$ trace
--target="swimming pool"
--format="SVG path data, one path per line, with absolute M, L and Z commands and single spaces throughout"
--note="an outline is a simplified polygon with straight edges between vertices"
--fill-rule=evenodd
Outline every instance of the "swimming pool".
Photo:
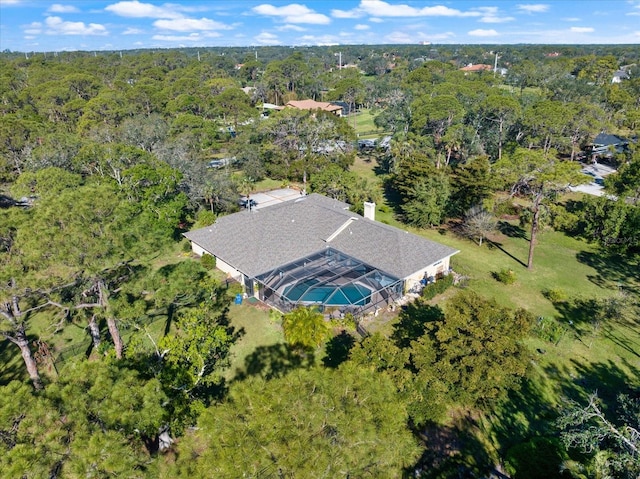
M 347 284 L 339 286 L 326 284 L 317 286 L 314 286 L 320 282 L 316 279 L 309 279 L 295 285 L 290 285 L 284 288 L 283 297 L 294 303 L 319 303 L 330 306 L 334 306 L 353 305 L 362 306 L 369 303 L 372 290 L 364 286 L 357 284 Z

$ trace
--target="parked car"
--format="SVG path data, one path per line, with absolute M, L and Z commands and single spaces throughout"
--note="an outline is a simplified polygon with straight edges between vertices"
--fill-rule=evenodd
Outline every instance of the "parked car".
M 241 197 L 239 200 L 239 206 L 245 208 L 253 208 L 257 206 L 257 202 L 253 199 L 251 198 L 247 199 L 247 197 Z
M 228 165 L 234 161 L 235 161 L 235 157 L 231 158 L 229 158 L 215 159 L 208 162 L 207 167 L 208 168 L 212 168 L 217 169 L 222 168 Z

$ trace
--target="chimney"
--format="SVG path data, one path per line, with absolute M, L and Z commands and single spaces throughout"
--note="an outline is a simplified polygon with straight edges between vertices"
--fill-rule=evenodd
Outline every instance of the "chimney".
M 376 205 L 375 202 L 364 202 L 364 217 L 372 221 L 375 221 L 375 209 Z

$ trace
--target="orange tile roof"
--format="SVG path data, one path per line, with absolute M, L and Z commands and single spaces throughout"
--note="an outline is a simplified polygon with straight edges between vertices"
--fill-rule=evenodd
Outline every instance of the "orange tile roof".
M 330 112 L 340 110 L 343 108 L 341 106 L 332 104 L 327 102 L 318 102 L 311 99 L 305 100 L 292 100 L 287 102 L 286 106 L 304 110 L 314 110 L 318 109 Z
M 484 64 L 470 64 L 462 68 L 459 69 L 462 71 L 471 72 L 475 72 L 491 70 L 494 68 L 490 65 Z

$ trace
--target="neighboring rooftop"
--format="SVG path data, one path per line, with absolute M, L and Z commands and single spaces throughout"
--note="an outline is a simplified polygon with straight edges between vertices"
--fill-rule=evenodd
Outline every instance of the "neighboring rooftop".
M 468 64 L 467 66 L 460 68 L 461 71 L 468 72 L 474 72 L 489 71 L 493 70 L 493 66 L 485 64 Z
M 342 111 L 342 106 L 327 102 L 318 102 L 314 100 L 310 99 L 304 100 L 292 100 L 287 102 L 286 106 L 298 109 L 305 110 L 321 110 L 330 112 L 337 113 Z

